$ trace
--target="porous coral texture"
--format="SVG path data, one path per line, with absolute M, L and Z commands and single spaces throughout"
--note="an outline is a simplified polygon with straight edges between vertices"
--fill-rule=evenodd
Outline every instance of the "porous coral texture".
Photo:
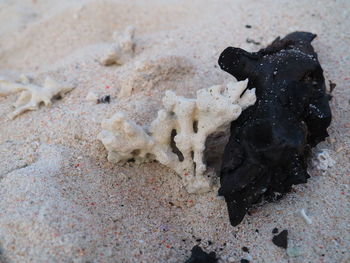
M 160 110 L 157 117 L 151 124 L 148 130 L 127 119 L 123 113 L 116 113 L 113 117 L 102 122 L 103 131 L 98 136 L 108 151 L 108 160 L 117 163 L 133 159 L 138 162 L 156 160 L 177 172 L 181 177 L 188 192 L 193 193 L 205 192 L 210 190 L 210 181 L 205 174 L 206 168 L 203 158 L 206 140 L 209 135 L 226 129 L 230 123 L 238 117 L 244 109 L 255 103 L 255 90 L 246 90 L 247 80 L 235 83 L 230 83 L 225 86 L 221 85 L 213 86 L 208 89 L 197 90 L 197 99 L 189 99 L 178 96 L 172 91 L 167 91 L 163 100 L 164 109 Z
M 21 78 L 21 82 L 11 82 L 0 78 L 0 96 L 7 96 L 15 93 L 20 92 L 19 97 L 13 105 L 16 109 L 8 115 L 12 119 L 16 118 L 19 115 L 26 111 L 33 110 L 37 110 L 42 102 L 46 106 L 52 105 L 52 98 L 57 97 L 61 97 L 74 88 L 66 84 L 61 84 L 48 77 L 46 79 L 42 87 L 31 83 L 27 77 L 23 76 Z

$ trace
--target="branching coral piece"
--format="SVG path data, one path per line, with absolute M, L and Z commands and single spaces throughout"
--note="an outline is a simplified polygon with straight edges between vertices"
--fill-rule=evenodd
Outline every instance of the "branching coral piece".
M 108 51 L 105 56 L 100 59 L 101 64 L 105 66 L 109 66 L 114 64 L 121 65 L 125 63 L 133 55 L 134 51 L 135 44 L 134 39 L 134 33 L 135 29 L 132 25 L 126 28 L 126 30 L 122 33 L 118 32 L 114 32 L 113 37 L 113 38 L 115 42 L 112 46 Z
M 121 113 L 116 113 L 113 117 L 102 122 L 103 131 L 98 136 L 108 151 L 108 160 L 112 162 L 123 162 L 133 159 L 137 161 L 150 161 L 155 159 L 174 170 L 180 175 L 188 192 L 193 193 L 206 192 L 211 188 L 208 178 L 204 176 L 206 168 L 203 158 L 206 139 L 209 135 L 224 129 L 241 114 L 242 110 L 255 103 L 255 90 L 246 90 L 247 80 L 236 83 L 230 83 L 226 86 L 219 85 L 197 91 L 197 99 L 189 99 L 178 96 L 172 91 L 167 91 L 163 100 L 164 109 L 160 110 L 156 119 L 152 122 L 148 131 L 129 120 Z
M 25 111 L 34 110 L 38 109 L 41 103 L 43 103 L 47 106 L 52 104 L 51 99 L 56 96 L 61 97 L 74 88 L 64 84 L 60 84 L 48 77 L 46 79 L 42 87 L 34 84 L 30 84 L 29 78 L 22 77 L 21 83 L 11 82 L 4 80 L 0 80 L 0 96 L 7 96 L 15 93 L 20 92 L 19 97 L 13 105 L 16 109 L 8 116 L 13 119 Z

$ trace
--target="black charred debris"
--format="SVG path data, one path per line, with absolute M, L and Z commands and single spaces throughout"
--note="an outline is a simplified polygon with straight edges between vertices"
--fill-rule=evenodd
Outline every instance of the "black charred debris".
M 218 194 L 224 196 L 227 203 L 231 225 L 236 226 L 241 222 L 250 207 L 264 198 L 272 200 L 276 193 L 283 194 L 291 190 L 292 185 L 306 183 L 309 176 L 307 172 L 307 164 L 306 160 L 312 148 L 328 136 L 327 129 L 331 121 L 331 114 L 329 103 L 331 96 L 327 94 L 323 72 L 315 52 L 311 44 L 316 35 L 308 32 L 294 32 L 281 39 L 277 38 L 267 47 L 257 52 L 250 53 L 239 48 L 229 47 L 224 50 L 220 56 L 218 63 L 221 68 L 232 75 L 238 80 L 249 79 L 247 89 L 256 89 L 257 100 L 255 104 L 244 111 L 236 121 L 232 122 L 230 132 L 230 138 L 224 152 L 220 174 L 221 187 Z
M 111 99 L 110 95 L 105 95 L 103 96 L 99 99 L 97 101 L 98 105 L 100 103 L 108 103 L 109 104 L 110 103 L 110 99 Z
M 216 254 L 215 252 L 211 252 L 208 254 L 201 249 L 198 245 L 197 245 L 193 247 L 191 253 L 191 257 L 184 263 L 215 263 L 219 260 L 216 258 Z
M 273 236 L 272 242 L 277 246 L 282 248 L 287 249 L 288 243 L 288 230 L 283 230 L 282 232 L 277 235 Z

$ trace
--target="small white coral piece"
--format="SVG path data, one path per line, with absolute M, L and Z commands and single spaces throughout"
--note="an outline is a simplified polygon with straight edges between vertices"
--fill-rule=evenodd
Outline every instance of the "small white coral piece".
M 52 104 L 51 99 L 56 96 L 64 97 L 62 96 L 74 88 L 65 84 L 60 84 L 48 77 L 46 79 L 42 87 L 34 84 L 31 84 L 29 79 L 24 76 L 21 76 L 21 83 L 12 82 L 5 80 L 0 80 L 0 96 L 7 96 L 15 93 L 20 92 L 19 97 L 13 105 L 15 109 L 9 116 L 12 120 L 16 117 L 26 111 L 38 109 L 41 103 L 43 103 L 47 106 Z
M 300 210 L 300 214 L 301 216 L 307 224 L 311 225 L 312 224 L 312 220 L 307 216 L 304 208 Z
M 98 136 L 108 151 L 108 160 L 117 163 L 133 159 L 138 162 L 156 160 L 174 170 L 181 177 L 188 192 L 193 193 L 205 192 L 210 190 L 210 180 L 205 176 L 206 166 L 203 159 L 206 139 L 209 135 L 227 128 L 232 121 L 238 118 L 242 111 L 249 106 L 254 104 L 256 100 L 254 89 L 245 91 L 247 84 L 247 80 L 236 83 L 231 83 L 226 86 L 220 85 L 214 86 L 208 89 L 197 90 L 197 99 L 189 99 L 178 96 L 172 91 L 167 91 L 163 99 L 164 109 L 159 110 L 157 117 L 151 124 L 148 131 L 125 117 L 124 113 L 116 113 L 113 117 L 102 122 L 102 131 Z
M 333 159 L 330 154 L 330 151 L 326 149 L 321 149 L 323 150 L 318 151 L 313 159 L 313 165 L 319 170 L 325 171 L 329 168 L 333 167 L 335 165 L 335 161 Z
M 128 26 L 123 33 L 118 32 L 114 32 L 113 35 L 113 39 L 115 43 L 113 44 L 107 52 L 100 60 L 101 64 L 105 66 L 109 66 L 114 64 L 121 65 L 125 64 L 130 58 L 133 55 L 135 46 L 134 37 L 135 28 L 132 26 Z
M 89 92 L 86 97 L 85 99 L 88 101 L 94 102 L 97 103 L 98 99 L 98 94 L 94 92 Z

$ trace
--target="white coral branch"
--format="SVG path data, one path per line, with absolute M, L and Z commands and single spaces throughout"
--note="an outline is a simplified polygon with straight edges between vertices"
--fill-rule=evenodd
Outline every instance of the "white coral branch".
M 247 85 L 247 80 L 236 83 L 230 83 L 226 86 L 219 85 L 197 91 L 197 99 L 189 99 L 178 96 L 172 91 L 167 91 L 163 100 L 164 109 L 160 110 L 157 117 L 151 124 L 148 132 L 144 129 L 126 118 L 123 113 L 116 113 L 113 117 L 102 122 L 102 131 L 98 136 L 108 151 L 108 160 L 112 162 L 124 162 L 132 158 L 136 161 L 147 161 L 155 159 L 174 170 L 180 175 L 188 192 L 193 193 L 205 192 L 210 190 L 210 182 L 205 175 L 206 167 L 203 158 L 206 140 L 209 135 L 228 127 L 233 120 L 237 119 L 243 109 L 255 103 L 256 99 L 254 89 L 248 90 L 242 95 Z
M 8 95 L 20 92 L 20 94 L 18 98 L 14 104 L 15 110 L 9 114 L 9 118 L 13 119 L 19 115 L 26 111 L 38 109 L 41 103 L 45 103 L 45 106 L 51 105 L 51 99 L 56 96 L 63 96 L 74 88 L 64 84 L 60 84 L 48 77 L 46 79 L 42 87 L 34 84 L 31 84 L 28 78 L 22 77 L 22 83 L 11 82 L 6 80 L 0 80 L 0 96 L 8 96 Z
M 114 64 L 121 65 L 126 63 L 132 56 L 134 52 L 135 43 L 134 40 L 134 36 L 135 28 L 132 26 L 128 26 L 123 33 L 115 32 L 113 34 L 113 39 L 115 43 L 111 46 L 107 52 L 100 60 L 101 64 L 105 66 L 109 66 Z

